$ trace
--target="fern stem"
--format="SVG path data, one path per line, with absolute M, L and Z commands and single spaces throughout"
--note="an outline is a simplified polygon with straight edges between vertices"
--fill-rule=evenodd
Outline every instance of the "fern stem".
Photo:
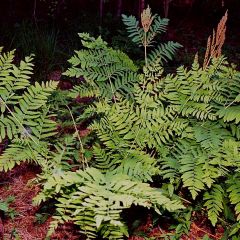
M 180 199 L 185 202 L 189 204 L 192 204 L 192 202 L 180 196 L 178 196 L 179 198 Z
M 108 77 L 109 79 L 111 89 L 113 96 L 114 103 L 116 103 L 116 98 L 115 97 L 113 88 L 112 83 L 110 77 Z
M 68 106 L 67 104 L 66 106 L 71 116 L 74 126 L 76 134 L 80 144 L 81 152 L 81 156 L 83 160 L 83 168 L 86 163 L 86 167 L 88 167 L 88 164 L 86 159 L 83 153 L 84 153 L 84 149 L 82 141 L 78 131 L 76 123 L 71 110 Z
M 133 141 L 130 148 L 130 151 L 129 150 L 124 159 L 126 159 L 128 157 L 131 150 L 133 149 L 134 145 L 135 144 L 137 139 L 142 127 L 144 122 L 143 123 L 143 119 L 141 119 L 141 123 L 139 124 L 139 128 Z M 146 105 L 144 108 L 144 113 L 146 110 Z
M 130 148 L 130 151 L 129 150 L 124 159 L 126 159 L 127 158 L 131 150 L 132 150 L 137 139 L 139 134 L 144 122 L 142 118 L 141 121 L 139 125 L 139 128 L 133 141 Z M 144 107 L 144 112 L 146 112 L 147 108 L 146 104 Z M 144 83 L 145 85 L 145 80 Z
M 147 55 L 147 34 L 148 33 L 144 32 L 144 48 L 145 62 L 145 63 L 146 68 L 148 64 Z
M 17 122 L 20 126 L 25 132 L 32 141 L 37 145 L 39 144 L 34 140 L 34 139 L 30 133 L 28 131 L 19 120 L 14 114 L 3 99 L 0 97 L 0 101 L 4 104 L 6 108 Z
M 236 102 L 236 100 L 233 100 L 232 102 L 228 104 L 225 108 L 226 109 Z

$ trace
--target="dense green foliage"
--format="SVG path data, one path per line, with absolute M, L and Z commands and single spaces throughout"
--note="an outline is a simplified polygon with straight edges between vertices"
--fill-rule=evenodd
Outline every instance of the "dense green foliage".
M 72 66 L 71 68 L 67 70 L 65 74 L 70 77 L 83 77 L 86 83 L 75 86 L 75 88 L 71 95 L 72 97 L 76 97 L 80 94 L 81 97 L 106 97 L 110 99 L 118 93 L 131 94 L 133 83 L 137 80 L 136 76 L 137 68 L 129 57 L 125 54 L 120 51 L 107 47 L 107 43 L 102 40 L 101 37 L 95 38 L 89 36 L 88 34 L 83 33 L 78 35 L 81 37 L 83 46 L 86 47 L 86 50 L 76 51 L 75 55 L 69 60 Z
M 0 67 L 1 65 L 0 92 L 1 113 L 0 124 L 1 129 L 0 136 L 0 141 L 8 137 L 12 142 L 6 151 L 0 157 L 0 170 L 9 170 L 13 168 L 15 164 L 19 164 L 21 160 L 35 160 L 33 154 L 33 149 L 40 149 L 41 144 L 56 133 L 56 123 L 50 119 L 53 115 L 49 113 L 49 108 L 47 105 L 47 101 L 50 94 L 57 88 L 57 82 L 51 81 L 39 84 L 37 82 L 33 85 L 31 85 L 29 80 L 33 69 L 32 56 L 26 57 L 25 61 L 21 61 L 19 66 L 17 66 L 13 63 L 14 57 L 14 51 L 6 53 L 1 53 Z
M 142 183 L 151 180 L 151 177 L 158 171 L 155 166 L 155 159 L 141 151 L 136 149 L 125 149 L 125 154 L 107 153 L 97 145 L 93 145 L 94 160 L 89 164 L 95 168 L 88 168 L 84 171 L 74 172 L 65 172 L 59 176 L 59 172 L 48 177 L 44 186 L 44 191 L 34 200 L 38 204 L 45 199 L 54 198 L 60 203 L 57 206 L 57 214 L 50 228 L 49 236 L 59 223 L 63 223 L 64 221 L 71 220 L 81 227 L 83 233 L 87 234 L 88 238 L 95 239 L 97 232 L 109 239 L 122 239 L 124 235 L 127 235 L 127 230 L 120 213 L 125 209 L 135 205 L 154 208 L 158 213 L 161 208 L 171 211 L 184 207 L 177 199 L 171 200 L 166 196 L 165 192 L 158 189 L 151 188 L 148 184 Z M 92 97 L 95 99 L 94 104 L 89 106 L 85 111 L 87 116 L 99 115 L 98 111 L 107 104 L 114 105 L 123 97 L 131 100 L 135 84 L 139 81 L 139 75 L 133 63 L 125 54 L 107 47 L 100 37 L 96 40 L 87 34 L 79 34 L 82 39 L 83 46 L 87 48 L 86 50 L 76 51 L 76 55 L 69 61 L 72 67 L 66 71 L 66 75 L 72 77 L 84 76 L 84 81 L 70 92 L 69 96 L 75 98 L 79 95 L 82 97 Z M 115 150 L 120 151 L 120 144 Z M 76 182 L 72 181 L 76 178 Z
M 128 235 L 127 227 L 122 220 L 121 216 L 121 212 L 125 209 L 129 208 L 133 205 L 137 205 L 149 208 L 153 208 L 158 212 L 162 211 L 162 208 L 170 211 L 174 211 L 183 207 L 179 200 L 171 200 L 160 191 L 151 187 L 147 184 L 131 180 L 126 174 L 122 174 L 111 172 L 103 175 L 97 168 L 87 168 L 85 171 L 81 170 L 74 172 L 55 173 L 49 177 L 44 185 L 43 193 L 35 199 L 36 203 L 46 198 L 54 198 L 58 201 L 57 205 L 57 213 L 50 227 L 49 236 L 59 224 L 70 220 L 81 227 L 81 232 L 87 235 L 89 239 L 95 239 L 99 231 L 103 237 L 110 239 L 123 239 L 123 235 Z M 59 198 L 59 193 L 61 194 Z
M 240 106 L 240 73 L 222 57 L 213 60 L 207 68 L 202 68 L 196 57 L 190 69 L 180 66 L 173 75 L 164 73 L 163 62 L 171 58 L 180 45 L 171 42 L 156 48 L 150 54 L 144 67 L 141 71 L 127 55 L 110 47 L 100 37 L 96 39 L 83 32 L 80 36 L 84 48 L 77 52 L 69 61 L 71 66 L 64 74 L 72 78 L 84 77 L 81 82 L 66 94 L 55 90 L 58 82 L 50 81 L 46 83 L 31 85 L 29 80 L 33 70 L 32 57 L 28 57 L 17 66 L 13 62 L 15 52 L 1 53 L 0 60 L 0 90 L 1 96 L 0 141 L 7 138 L 12 142 L 0 157 L 0 170 L 9 170 L 22 161 L 33 161 L 41 166 L 42 170 L 35 181 L 42 184 L 42 191 L 33 199 L 36 206 L 50 199 L 55 201 L 56 210 L 47 236 L 52 234 L 58 225 L 67 221 L 73 221 L 89 239 L 96 239 L 98 235 L 108 239 L 124 239 L 128 234 L 128 227 L 121 213 L 134 205 L 152 209 L 159 214 L 171 214 L 178 222 L 175 239 L 179 238 L 184 231 L 188 230 L 192 212 L 199 204 L 213 226 L 222 221 L 226 222 L 226 237 L 238 237 L 240 226 L 240 145 L 239 116 Z M 122 17 L 134 42 L 141 44 L 143 31 L 134 17 Z M 73 133 L 57 134 L 54 110 L 68 112 L 68 119 L 59 119 L 63 125 L 70 121 L 74 128 Z M 150 45 L 156 34 L 166 30 L 167 20 L 154 15 L 154 20 L 147 36 Z M 80 117 L 72 101 L 79 97 L 88 97 L 91 101 L 84 105 Z M 80 135 L 77 127 L 83 119 L 88 121 L 90 132 L 84 140 Z

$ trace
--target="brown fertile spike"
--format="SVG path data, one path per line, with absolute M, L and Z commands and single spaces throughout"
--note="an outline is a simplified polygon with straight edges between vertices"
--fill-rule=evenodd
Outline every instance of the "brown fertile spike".
M 203 65 L 204 69 L 208 64 L 208 56 L 212 55 L 210 54 L 211 46 L 211 36 L 208 37 L 207 45 L 207 49 L 206 49 L 204 61 Z
M 224 44 L 226 36 L 226 24 L 228 17 L 228 12 L 227 10 L 224 16 L 223 16 L 218 25 L 216 33 L 213 29 L 213 35 L 208 37 L 207 48 L 205 54 L 205 56 L 203 66 L 205 68 L 208 66 L 212 58 L 217 58 L 221 56 L 223 44 Z
M 142 26 L 144 30 L 144 32 L 148 32 L 154 17 L 152 16 L 150 7 L 148 5 L 147 9 L 144 9 L 141 15 L 141 20 Z
M 212 41 L 210 46 L 211 48 L 210 53 L 210 57 L 215 57 L 215 46 L 217 45 L 215 45 L 217 42 L 216 33 L 215 35 L 215 30 L 213 29 Z

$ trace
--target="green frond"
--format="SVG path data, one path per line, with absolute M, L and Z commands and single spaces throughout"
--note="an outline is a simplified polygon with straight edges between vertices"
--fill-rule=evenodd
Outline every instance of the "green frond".
M 20 66 L 17 66 L 13 64 L 14 54 L 15 50 L 7 53 L 1 53 L 0 57 L 1 61 L 0 64 L 1 68 L 0 73 L 0 97 L 1 95 L 0 103 L 1 111 L 3 114 L 6 110 L 6 104 L 9 105 L 13 105 L 18 103 L 22 96 L 20 95 L 19 94 L 19 90 L 23 90 L 24 89 L 30 85 L 29 79 L 32 74 L 33 70 L 33 66 L 32 61 L 33 60 L 32 56 L 26 57 L 25 60 L 20 62 Z
M 233 204 L 235 207 L 235 212 L 237 216 L 237 219 L 239 222 L 240 218 L 240 177 L 238 173 L 232 176 L 231 176 L 227 182 L 228 186 L 227 192 L 229 193 L 229 197 L 231 204 Z
M 53 146 L 51 147 L 55 149 L 48 153 L 48 162 L 47 166 L 42 166 L 42 169 L 46 171 L 44 172 L 49 172 L 61 170 L 68 170 L 72 167 L 68 164 L 69 159 L 73 159 L 73 157 L 75 153 L 76 150 L 74 144 L 75 146 L 75 138 L 71 137 L 70 138 L 66 138 L 64 142 L 63 143 L 59 142 Z
M 139 23 L 134 16 L 130 16 L 122 15 L 122 20 L 124 24 L 126 27 L 127 32 L 129 33 L 129 37 L 132 41 L 140 46 L 142 46 L 146 49 L 144 50 L 147 51 L 146 48 L 149 47 L 153 46 L 156 35 L 166 32 L 169 20 L 165 18 L 162 18 L 156 14 L 152 17 L 152 21 L 149 27 L 148 31 L 145 32 L 144 28 L 139 26 L 140 25 Z M 173 57 L 177 50 L 182 46 L 181 44 L 170 41 L 166 43 L 163 43 L 158 46 L 149 54 L 144 57 L 149 60 L 147 65 L 152 63 L 159 59 L 161 64 L 168 61 L 168 60 L 172 60 Z
M 1 114 L 0 121 L 0 142 L 1 142 L 7 137 L 11 139 L 15 136 L 16 136 L 16 133 L 18 133 L 20 128 L 22 128 L 17 125 L 16 125 L 15 121 L 9 118 L 10 117 L 5 117 L 2 115 Z
M 156 15 L 155 15 L 153 19 L 153 21 L 150 27 L 150 31 L 147 34 L 147 41 L 148 45 L 151 45 L 153 42 L 154 37 L 155 39 L 156 34 L 166 33 L 164 32 L 166 32 L 169 21 L 169 19 L 165 18 L 161 18 L 160 16 Z
M 81 39 L 81 42 L 84 47 L 91 49 L 102 49 L 107 47 L 107 42 L 103 41 L 100 35 L 98 38 L 91 37 L 88 33 L 80 33 L 78 34 Z
M 236 105 L 237 106 L 223 107 L 217 112 L 217 115 L 224 120 L 224 122 L 235 122 L 235 124 L 238 124 L 240 121 L 240 106 Z
M 196 140 L 196 141 L 200 143 L 202 148 L 206 149 L 210 151 L 212 150 L 210 149 L 218 149 L 222 144 L 223 140 L 227 139 L 231 139 L 231 133 L 226 129 L 222 129 L 221 125 L 214 123 L 210 122 L 206 122 L 206 123 L 200 125 L 196 123 L 194 123 L 193 130 L 194 133 L 193 133 Z
M 113 83 L 107 84 L 104 87 L 103 85 L 99 86 L 100 91 L 100 95 L 103 97 L 106 97 L 110 99 L 115 95 L 125 96 L 127 98 L 133 98 L 133 94 L 134 86 L 139 80 L 139 76 L 137 73 L 133 72 L 126 72 L 120 76 L 116 78 L 115 79 Z
M 209 192 L 205 192 L 204 197 L 205 198 L 203 198 L 205 202 L 204 205 L 207 209 L 208 213 L 208 217 L 211 222 L 213 226 L 215 226 L 218 220 L 218 218 L 220 214 L 223 210 L 223 199 L 224 191 L 222 187 L 220 185 L 216 184 L 215 185 L 214 184 Z
M 170 41 L 169 42 L 160 44 L 155 49 L 151 51 L 148 57 L 149 59 L 149 63 L 154 62 L 158 59 L 160 59 L 160 61 L 162 64 L 169 61 L 170 60 L 172 60 L 174 55 L 176 54 L 177 50 L 181 48 L 182 46 L 182 45 L 176 42 Z
M 60 222 L 69 220 L 74 221 L 75 224 L 80 226 L 81 232 L 87 235 L 88 239 L 95 239 L 97 233 L 101 233 L 104 236 L 110 239 L 123 239 L 124 235 L 127 235 L 126 227 L 120 216 L 121 212 L 132 205 L 138 205 L 154 209 L 158 212 L 163 209 L 170 211 L 183 208 L 182 204 L 177 200 L 171 200 L 160 191 L 151 187 L 147 184 L 131 180 L 125 175 L 109 173 L 105 175 L 98 170 L 93 168 L 88 168 L 84 171 L 80 170 L 75 173 L 71 172 L 60 175 L 55 175 L 51 176 L 52 181 L 45 185 L 45 190 L 56 189 L 56 187 L 63 192 L 62 196 L 57 199 L 57 214 L 54 218 L 54 227 L 57 219 Z M 69 184 L 75 185 L 75 190 L 71 193 L 66 189 Z
M 17 165 L 18 165 L 23 162 L 30 162 L 41 163 L 37 161 L 40 157 L 41 153 L 41 145 L 36 145 L 35 143 L 28 139 L 15 139 L 8 147 L 0 156 L 0 171 L 8 171 L 12 169 Z M 41 164 L 47 163 L 42 161 Z
M 217 165 L 220 167 L 223 174 L 224 175 L 230 170 L 226 170 L 230 167 L 234 167 L 239 169 L 240 163 L 240 154 L 239 156 L 240 150 L 240 142 L 236 141 L 232 139 L 225 139 L 222 143 L 222 144 L 221 148 L 217 149 L 216 150 L 214 154 L 215 156 L 216 157 L 211 160 L 212 163 Z
M 57 88 L 58 82 L 50 81 L 45 83 L 30 85 L 30 78 L 33 73 L 33 56 L 26 57 L 24 61 L 20 61 L 19 67 L 13 64 L 14 55 L 14 51 L 6 53 L 0 52 L 0 105 L 1 109 L 0 122 L 0 143 L 6 138 L 10 139 L 10 144 L 0 157 L 0 171 L 5 171 L 10 170 L 17 164 L 19 164 L 23 161 L 34 162 L 40 165 L 47 164 L 44 155 L 48 149 L 48 145 L 43 141 L 56 134 L 56 123 L 51 119 L 55 116 L 50 113 L 47 103 L 50 95 Z
M 120 159 L 120 164 L 112 171 L 114 172 L 112 173 L 128 175 L 131 180 L 138 180 L 144 182 L 152 182 L 152 177 L 158 174 L 159 172 L 158 168 L 156 165 L 156 160 L 148 154 L 142 151 L 135 149 L 130 149 L 132 150 L 128 150 L 128 152 L 124 153 L 125 152 L 119 154 L 121 158 Z
M 55 116 L 54 114 L 49 114 L 49 109 L 47 108 L 43 108 L 39 118 L 37 118 L 35 122 L 32 122 L 32 127 L 30 124 L 27 126 L 31 127 L 31 130 L 33 134 L 39 141 L 44 140 L 53 136 L 57 134 L 57 126 L 56 122 L 52 120 Z
M 129 237 L 128 230 L 127 226 L 126 226 L 123 222 L 121 226 L 114 227 L 116 226 L 114 226 L 109 224 L 108 226 L 107 224 L 102 227 L 100 231 L 101 235 L 105 238 L 114 240 L 115 239 L 124 239 L 126 238 L 122 236 L 124 236 Z
M 76 51 L 74 56 L 69 60 L 71 66 L 64 74 L 70 77 L 83 77 L 85 81 L 71 91 L 70 96 L 75 97 L 79 95 L 81 97 L 99 97 L 112 99 L 116 95 L 130 95 L 132 91 L 134 83 L 138 82 L 137 68 L 134 64 L 132 60 L 125 54 L 119 50 L 115 50 L 107 46 L 100 48 L 96 45 L 92 45 L 89 49 L 85 50 Z
M 169 179 L 170 181 L 171 182 L 175 180 L 177 178 L 179 178 L 180 174 L 179 175 L 179 170 L 181 166 L 179 162 L 176 158 L 172 157 L 165 157 L 159 161 L 161 166 L 161 169 L 160 174 L 163 178 L 164 179 Z
M 108 171 L 113 171 L 121 162 L 120 158 L 116 158 L 116 154 L 115 154 L 111 151 L 107 151 L 99 146 L 94 146 L 93 151 L 95 158 L 95 164 L 94 162 L 93 166 L 105 173 Z
M 4 116 L 4 114 L 1 115 L 0 121 L 1 131 L 0 140 L 5 138 L 6 136 L 11 139 L 15 136 L 31 136 L 39 138 L 40 136 L 40 130 L 43 135 L 41 137 L 44 138 L 53 134 L 54 134 L 54 122 L 47 118 L 42 112 L 42 108 L 45 107 L 49 96 L 55 90 L 57 86 L 57 82 L 51 81 L 50 82 L 42 83 L 41 85 L 38 83 L 27 88 L 22 95 L 19 103 L 14 105 L 13 110 L 10 110 L 6 102 L 2 98 L 2 103 L 8 111 L 8 115 Z
M 69 93 L 68 96 L 74 99 L 78 97 L 79 96 L 83 98 L 84 97 L 96 97 L 100 96 L 100 91 L 97 85 L 92 84 L 92 85 L 84 83 L 82 83 L 74 87 Z
M 181 177 L 183 182 L 183 186 L 188 188 L 191 193 L 193 199 L 195 199 L 199 192 L 205 188 L 204 183 L 204 173 L 201 165 L 198 161 L 198 157 L 202 157 L 195 155 L 198 153 L 192 152 L 195 150 L 190 150 L 191 154 L 183 156 L 180 160 L 181 167 L 180 168 Z
M 127 16 L 123 14 L 122 16 L 122 20 L 125 25 L 127 30 L 129 34 L 129 38 L 131 38 L 133 42 L 134 42 L 140 46 L 144 43 L 143 42 L 144 33 L 143 29 L 139 27 L 139 21 L 137 21 L 136 17 L 132 16 Z

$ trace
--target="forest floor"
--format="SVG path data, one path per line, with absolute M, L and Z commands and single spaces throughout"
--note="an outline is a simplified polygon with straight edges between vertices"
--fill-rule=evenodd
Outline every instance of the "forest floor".
M 48 214 L 45 222 L 42 218 L 43 223 L 38 223 L 37 215 L 41 209 L 32 205 L 32 200 L 37 194 L 40 190 L 39 186 L 35 184 L 31 184 L 31 180 L 33 180 L 37 175 L 40 172 L 38 167 L 31 165 L 25 164 L 16 167 L 11 171 L 7 173 L 1 174 L 0 183 L 1 181 L 0 192 L 0 199 L 4 200 L 11 196 L 14 196 L 14 201 L 9 205 L 15 212 L 13 219 L 9 218 L 3 218 L 0 228 L 0 240 L 2 234 L 2 239 L 7 240 L 41 240 L 45 239 L 49 224 L 51 220 L 51 216 Z M 82 239 L 81 236 L 72 224 L 66 224 L 58 228 L 56 232 L 51 239 L 67 239 L 71 240 Z M 40 216 L 44 217 L 45 213 Z

